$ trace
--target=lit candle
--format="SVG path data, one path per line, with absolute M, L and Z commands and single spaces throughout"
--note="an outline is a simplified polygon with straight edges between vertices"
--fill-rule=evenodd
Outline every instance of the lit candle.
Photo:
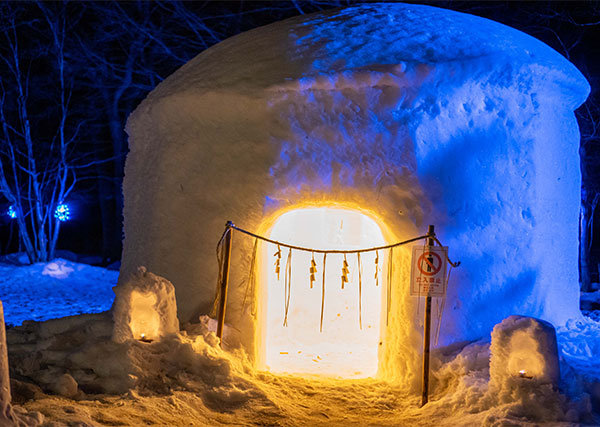
M 522 378 L 530 379 L 534 378 L 532 376 L 528 376 L 526 370 L 525 371 L 524 369 L 519 371 L 519 377 Z
M 140 338 L 138 340 L 145 343 L 151 343 L 153 341 L 152 339 L 147 337 L 145 333 L 140 333 Z

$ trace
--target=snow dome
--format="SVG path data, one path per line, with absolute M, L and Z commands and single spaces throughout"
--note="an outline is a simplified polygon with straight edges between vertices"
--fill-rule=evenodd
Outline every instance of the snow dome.
M 240 34 L 204 51 L 159 85 L 130 116 L 127 126 L 130 145 L 124 180 L 125 237 L 120 281 L 125 281 L 140 265 L 174 283 L 180 321 L 195 321 L 212 308 L 218 274 L 215 247 L 228 219 L 246 230 L 283 242 L 329 248 L 355 248 L 396 242 L 424 234 L 428 224 L 435 224 L 438 237 L 463 264 L 452 273 L 446 303 L 434 305 L 434 312 L 442 314 L 438 345 L 488 336 L 494 325 L 510 315 L 527 315 L 558 325 L 579 315 L 577 262 L 579 195 L 579 132 L 573 111 L 585 100 L 590 88 L 576 68 L 555 51 L 532 37 L 487 19 L 422 5 L 389 3 L 359 5 L 290 19 Z M 351 276 L 344 295 L 338 292 L 342 258 L 327 258 L 336 279 L 311 288 L 307 278 L 311 258 L 293 257 L 300 265 L 290 287 L 288 329 L 279 324 L 285 304 L 284 286 L 272 270 L 277 247 L 264 243 L 254 252 L 254 239 L 237 233 L 233 239 L 225 345 L 241 344 L 260 367 L 277 370 L 269 359 L 269 343 L 281 338 L 290 351 L 275 347 L 275 356 L 290 357 L 317 342 L 338 350 L 351 341 L 367 342 L 368 363 L 359 357 L 345 364 L 311 353 L 314 364 L 354 366 L 361 376 L 376 375 L 418 386 L 423 305 L 421 298 L 408 296 L 410 246 L 395 250 L 390 289 L 382 282 L 390 272 L 382 262 L 377 285 L 372 271 L 364 274 L 362 304 L 374 309 L 360 330 L 355 309 L 343 301 L 356 301 L 357 261 L 349 258 Z M 321 293 L 326 294 L 323 333 L 318 330 Z M 312 331 L 304 342 L 293 331 Z M 349 323 L 330 333 L 340 317 Z M 313 373 L 319 370 L 287 369 Z

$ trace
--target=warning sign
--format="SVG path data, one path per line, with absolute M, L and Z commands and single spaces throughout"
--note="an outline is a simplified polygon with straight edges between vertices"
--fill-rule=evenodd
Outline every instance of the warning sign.
M 411 274 L 410 292 L 411 296 L 423 296 L 444 297 L 446 292 L 447 247 L 435 246 L 414 246 L 412 249 Z

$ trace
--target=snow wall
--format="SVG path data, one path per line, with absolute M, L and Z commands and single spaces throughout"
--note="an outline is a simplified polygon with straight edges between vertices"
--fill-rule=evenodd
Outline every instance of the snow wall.
M 215 247 L 228 219 L 251 231 L 266 234 L 279 214 L 299 206 L 335 205 L 358 209 L 377 219 L 388 243 L 421 235 L 433 223 L 441 241 L 450 247 L 450 257 L 463 261 L 461 267 L 453 271 L 438 345 L 487 336 L 503 318 L 515 314 L 537 317 L 558 325 L 580 315 L 577 264 L 580 184 L 578 127 L 573 111 L 586 99 L 590 86 L 576 68 L 555 51 L 531 36 L 486 19 L 428 6 L 409 4 L 366 4 L 289 19 L 235 36 L 201 53 L 158 86 L 131 115 L 127 124 L 130 146 L 124 181 L 125 236 L 120 281 L 126 280 L 141 264 L 175 285 L 180 321 L 194 321 L 211 310 L 217 275 Z M 422 305 L 408 295 L 408 256 L 397 260 L 392 294 L 393 306 L 380 353 L 380 375 L 416 387 L 419 383 Z M 256 319 L 248 312 L 240 313 L 253 241 L 235 234 L 227 322 L 240 332 L 239 340 L 253 358 L 257 349 Z

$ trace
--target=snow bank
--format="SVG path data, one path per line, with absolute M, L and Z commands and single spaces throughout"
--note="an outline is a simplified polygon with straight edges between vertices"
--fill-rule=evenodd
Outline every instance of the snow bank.
M 112 287 L 117 283 L 118 273 L 103 268 L 72 262 L 59 258 L 47 263 L 39 263 L 32 265 L 20 265 L 16 263 L 0 262 L 0 295 L 4 303 L 6 323 L 12 325 L 20 325 L 23 321 L 32 320 L 45 320 L 83 313 L 100 312 L 110 309 L 114 298 Z
M 124 181 L 125 240 L 120 281 L 124 282 L 140 264 L 174 283 L 181 320 L 190 321 L 210 311 L 218 271 L 213 250 L 227 220 L 252 231 L 267 235 L 279 214 L 299 207 L 333 205 L 367 212 L 377 220 L 390 243 L 423 234 L 428 224 L 435 224 L 440 238 L 463 265 L 453 273 L 440 334 L 440 345 L 487 336 L 494 325 L 511 314 L 533 316 L 559 325 L 580 316 L 577 268 L 579 197 L 579 134 L 573 110 L 585 100 L 590 87 L 575 67 L 543 43 L 518 31 L 486 19 L 422 5 L 390 3 L 361 5 L 294 18 L 238 35 L 206 50 L 160 84 L 132 114 L 127 124 L 130 146 Z M 408 296 L 406 251 L 396 251 L 393 304 L 380 355 L 380 375 L 418 387 L 420 327 L 417 300 Z M 264 300 L 258 300 L 258 318 L 241 311 L 252 250 L 252 239 L 235 238 L 227 320 L 237 330 L 252 359 L 260 349 L 256 339 Z M 252 298 L 261 294 L 261 277 Z
M 56 260 L 46 263 L 42 271 L 42 275 L 47 275 L 59 279 L 63 279 L 68 278 L 70 274 L 74 271 L 74 268 L 68 265 L 68 261 L 60 259 L 56 259 Z
M 544 385 L 524 379 L 501 392 L 488 386 L 490 345 L 487 341 L 460 344 L 435 350 L 432 355 L 432 375 L 430 403 L 419 409 L 419 399 L 397 384 L 373 380 L 339 380 L 285 376 L 256 371 L 242 352 L 223 352 L 209 326 L 209 319 L 203 316 L 201 324 L 188 325 L 184 331 L 151 343 L 134 340 L 118 343 L 111 341 L 111 322 L 107 315 L 85 315 L 12 328 L 8 333 L 12 370 L 23 380 L 39 384 L 48 393 L 60 393 L 63 397 L 58 400 L 41 392 L 30 392 L 26 408 L 41 411 L 58 426 L 74 425 L 78 422 L 97 424 L 123 423 L 129 425 L 141 425 L 149 421 L 165 425 L 208 425 L 255 424 L 300 426 L 393 425 L 431 426 L 482 425 L 553 425 L 578 422 L 595 424 L 588 397 L 584 393 L 573 397 L 551 384 Z M 27 384 L 19 381 L 15 387 L 23 394 Z M 74 382 L 78 390 L 73 394 Z
M 242 359 L 226 354 L 219 348 L 217 339 L 204 324 L 197 324 L 188 331 L 172 334 L 150 343 L 133 339 L 117 343 L 112 340 L 113 323 L 108 313 L 91 315 L 81 315 L 39 323 L 29 322 L 8 332 L 8 340 L 11 356 L 11 370 L 21 378 L 26 378 L 39 385 L 47 392 L 60 394 L 65 397 L 81 399 L 88 394 L 106 393 L 119 394 L 134 390 L 148 394 L 167 394 L 178 388 L 206 392 L 214 399 L 228 401 L 232 395 L 239 394 L 248 387 L 236 377 L 231 364 L 236 364 L 238 371 Z

